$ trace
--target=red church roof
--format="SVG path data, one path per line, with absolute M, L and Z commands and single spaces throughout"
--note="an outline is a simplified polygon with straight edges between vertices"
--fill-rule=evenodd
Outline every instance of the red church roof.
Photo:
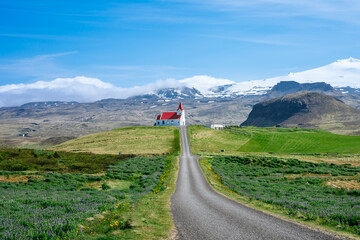
M 181 117 L 181 115 L 177 115 L 177 112 L 163 112 L 162 114 L 157 116 L 156 120 L 163 120 L 180 119 Z M 184 109 L 181 102 L 180 102 L 179 106 L 177 110 L 179 110 L 183 111 Z
M 179 106 L 177 110 L 179 110 L 179 109 L 183 111 L 184 109 L 181 102 L 180 102 Z
M 181 117 L 181 115 L 177 115 L 177 112 L 164 112 L 160 115 L 162 116 L 158 115 L 157 120 L 161 120 L 176 119 L 180 119 Z

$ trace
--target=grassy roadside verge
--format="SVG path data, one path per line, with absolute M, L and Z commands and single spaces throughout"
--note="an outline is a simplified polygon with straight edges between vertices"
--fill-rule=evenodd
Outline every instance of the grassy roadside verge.
M 134 223 L 137 227 L 136 236 L 134 239 L 171 239 L 175 231 L 175 227 L 170 210 L 170 200 L 171 196 L 175 190 L 179 166 L 179 155 L 181 151 L 180 138 L 180 133 L 177 128 L 174 132 L 174 137 L 173 154 L 168 157 L 168 161 L 165 172 L 161 177 L 161 182 L 155 187 L 154 192 L 141 199 L 135 207 L 138 210 L 134 212 Z
M 88 222 L 84 227 L 87 233 L 79 239 L 142 239 L 171 239 L 176 231 L 170 210 L 170 198 L 175 190 L 178 170 L 178 157 L 181 150 L 180 141 L 180 134 L 178 129 L 174 129 L 174 144 L 172 150 L 173 153 L 166 158 L 166 163 L 165 170 L 160 177 L 160 181 L 153 189 L 151 193 L 141 197 L 134 205 L 127 202 L 119 202 L 119 207 L 113 211 L 104 213 L 96 216 L 93 220 Z M 131 219 L 130 223 L 121 222 L 122 219 Z M 125 224 L 131 225 L 127 228 Z
M 165 172 L 161 176 L 161 181 L 155 187 L 151 193 L 144 196 L 134 203 L 129 202 L 127 199 L 118 203 L 115 210 L 96 215 L 89 221 L 83 225 L 84 233 L 79 239 L 105 239 L 109 240 L 122 239 L 140 240 L 145 239 L 170 239 L 175 230 L 175 228 L 170 210 L 170 198 L 175 189 L 175 185 L 177 177 L 178 167 L 178 156 L 172 155 L 167 157 L 167 164 Z M 130 222 L 125 220 L 130 218 Z
M 138 228 L 137 236 L 136 239 L 170 239 L 175 230 L 174 224 L 170 210 L 170 198 L 175 190 L 176 186 L 176 182 L 178 170 L 178 156 L 170 156 L 171 160 L 171 166 L 169 167 L 168 176 L 166 180 L 167 187 L 164 191 L 157 193 L 153 193 L 147 196 L 140 200 L 136 207 L 137 211 L 134 213 L 134 223 Z
M 306 220 L 300 216 L 295 215 L 293 216 L 291 215 L 283 209 L 270 204 L 269 204 L 240 195 L 231 190 L 222 183 L 220 178 L 217 174 L 213 172 L 211 163 L 210 158 L 205 157 L 199 160 L 199 164 L 207 180 L 213 188 L 215 190 L 219 193 L 227 197 L 250 207 L 272 215 L 285 220 L 294 222 L 308 227 L 322 230 L 327 232 L 344 236 L 351 239 L 360 239 L 358 235 L 353 234 L 338 228 L 338 226 L 333 226 L 325 225 L 325 223 L 319 219 L 308 221 L 310 220 Z

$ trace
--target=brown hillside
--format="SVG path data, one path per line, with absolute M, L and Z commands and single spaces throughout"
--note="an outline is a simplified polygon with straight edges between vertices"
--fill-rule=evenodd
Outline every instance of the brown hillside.
M 254 125 L 252 126 L 265 127 L 275 126 L 290 127 L 317 128 L 328 130 L 336 133 L 360 135 L 360 110 L 351 107 L 345 104 L 341 101 L 331 96 L 315 92 L 298 92 L 300 93 L 286 95 L 278 98 L 272 99 L 259 103 L 254 106 L 247 119 L 242 125 L 247 126 Z

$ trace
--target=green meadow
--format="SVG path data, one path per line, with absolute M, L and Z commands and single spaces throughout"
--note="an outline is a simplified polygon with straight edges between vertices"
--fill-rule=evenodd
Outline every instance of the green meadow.
M 241 128 L 237 127 L 231 127 L 222 131 L 214 130 L 200 126 L 189 126 L 189 132 L 192 150 L 195 153 L 220 153 L 223 148 L 226 154 L 253 153 L 268 153 L 291 154 L 319 154 L 323 153 L 344 154 L 356 154 L 360 153 L 360 136 L 337 135 L 323 130 L 292 128 L 268 128 L 246 127 Z
M 91 135 L 53 147 L 58 151 L 47 150 L 21 149 L 0 149 L 0 209 L 0 239 L 169 239 L 174 227 L 170 211 L 170 197 L 174 190 L 178 166 L 178 155 L 180 151 L 180 140 L 179 129 L 172 127 L 132 127 Z M 124 154 L 118 155 L 119 148 Z M 111 147 L 117 150 L 110 151 Z M 151 151 L 153 145 L 155 150 Z
M 96 154 L 117 154 L 120 152 L 123 154 L 148 155 L 160 155 L 169 154 L 174 151 L 174 135 L 178 130 L 174 127 L 163 127 L 159 126 L 153 127 L 126 127 L 89 135 L 65 142 L 50 149 L 56 151 L 79 152 L 90 152 Z

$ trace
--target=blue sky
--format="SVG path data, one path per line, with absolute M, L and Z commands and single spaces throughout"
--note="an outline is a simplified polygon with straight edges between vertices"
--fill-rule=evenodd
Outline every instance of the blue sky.
M 202 74 L 220 78 L 226 78 L 237 82 L 267 78 L 317 67 L 330 63 L 338 59 L 351 57 L 360 58 L 360 2 L 356 0 L 304 0 L 300 1 L 278 0 L 165 0 L 154 1 L 63 0 L 9 0 L 0 2 L 0 85 L 49 81 L 59 78 L 82 76 L 97 78 L 120 87 L 129 87 L 151 83 L 157 80 L 171 78 L 180 79 Z

